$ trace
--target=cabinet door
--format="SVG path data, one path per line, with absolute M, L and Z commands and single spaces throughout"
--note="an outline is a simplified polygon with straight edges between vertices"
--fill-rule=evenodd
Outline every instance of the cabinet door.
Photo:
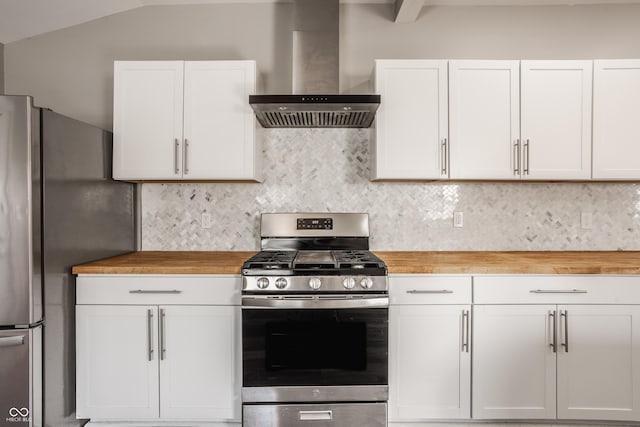
M 640 421 L 640 306 L 617 305 L 613 306 L 569 306 L 559 307 L 561 313 L 560 332 L 560 343 L 558 354 L 558 418 L 567 419 L 615 420 Z
M 520 134 L 519 121 L 519 61 L 450 61 L 450 116 L 451 178 L 464 179 L 519 179 L 519 171 L 516 145 Z
M 522 179 L 591 179 L 591 120 L 592 90 L 592 61 L 521 61 L 521 129 L 522 151 Z
M 556 383 L 555 368 L 556 356 L 552 345 L 554 336 L 553 329 L 554 323 L 552 315 L 556 312 L 556 306 L 498 305 L 474 306 L 474 317 L 473 330 L 474 342 L 473 377 L 473 418 L 482 419 L 544 419 L 555 418 Z
M 390 307 L 390 346 L 389 350 L 390 380 L 389 416 L 391 420 L 404 421 L 437 418 L 470 418 L 470 345 L 469 341 L 470 305 L 437 306 L 433 305 L 404 305 Z
M 160 306 L 161 357 L 160 368 L 161 388 L 160 386 L 161 417 L 167 419 L 240 419 L 240 308 L 236 306 Z
M 255 93 L 256 75 L 255 61 L 186 61 L 185 66 L 184 121 L 184 179 L 256 179 L 256 166 L 253 160 L 257 150 L 254 146 L 255 116 L 248 102 L 249 95 Z
M 417 60 L 377 60 L 375 71 L 375 90 L 383 99 L 376 116 L 374 145 L 372 153 L 375 157 L 372 179 L 431 179 L 446 178 L 448 174 L 447 153 L 448 126 L 447 61 Z
M 157 326 L 157 308 L 142 306 L 89 306 L 77 305 L 76 310 L 76 345 L 77 405 L 76 412 L 78 418 L 133 419 L 157 419 L 159 415 L 158 387 Z
M 593 179 L 614 179 L 618 180 L 631 179 L 636 180 L 640 178 L 640 121 L 638 115 L 640 108 L 640 60 L 596 60 L 594 64 L 593 134 Z
M 113 173 L 114 179 L 134 180 L 179 179 L 182 175 L 183 84 L 183 61 L 115 61 L 114 66 L 114 126 Z

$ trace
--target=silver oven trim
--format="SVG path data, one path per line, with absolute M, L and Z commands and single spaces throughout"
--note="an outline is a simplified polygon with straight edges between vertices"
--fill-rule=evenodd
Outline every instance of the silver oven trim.
M 366 385 L 362 386 L 291 386 L 269 387 L 242 387 L 242 403 L 250 403 L 289 402 L 357 402 L 370 401 L 387 402 L 389 393 L 388 390 L 388 385 Z
M 384 308 L 389 307 L 389 299 L 388 295 L 377 295 L 331 294 L 322 295 L 315 294 L 311 295 L 242 295 L 241 302 L 242 309 L 347 309 L 370 308 Z

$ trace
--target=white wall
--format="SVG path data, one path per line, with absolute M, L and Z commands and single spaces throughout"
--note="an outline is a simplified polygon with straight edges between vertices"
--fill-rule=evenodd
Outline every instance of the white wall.
M 5 48 L 5 88 L 7 93 L 33 95 L 37 104 L 106 128 L 112 127 L 112 62 L 116 59 L 256 59 L 262 75 L 265 93 L 290 92 L 291 70 L 291 4 L 240 4 L 143 7 L 47 34 L 7 44 Z M 640 57 L 640 5 L 517 7 L 424 7 L 417 22 L 397 25 L 393 20 L 393 6 L 389 4 L 348 4 L 341 7 L 341 89 L 346 92 L 367 90 L 369 76 L 376 58 L 501 58 L 555 59 Z

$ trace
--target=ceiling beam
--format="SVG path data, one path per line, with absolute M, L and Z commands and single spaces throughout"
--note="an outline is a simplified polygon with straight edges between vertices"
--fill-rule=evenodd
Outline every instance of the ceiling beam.
M 395 22 L 404 23 L 415 22 L 424 4 L 424 0 L 395 0 Z

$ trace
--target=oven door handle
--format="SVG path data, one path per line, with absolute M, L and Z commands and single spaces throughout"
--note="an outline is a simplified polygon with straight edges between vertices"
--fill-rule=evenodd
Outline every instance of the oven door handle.
M 329 297 L 295 297 L 277 298 L 265 296 L 242 296 L 242 309 L 342 309 L 365 308 L 383 308 L 389 306 L 389 296 L 384 296 L 376 296 L 353 298 L 348 298 L 343 296 Z

